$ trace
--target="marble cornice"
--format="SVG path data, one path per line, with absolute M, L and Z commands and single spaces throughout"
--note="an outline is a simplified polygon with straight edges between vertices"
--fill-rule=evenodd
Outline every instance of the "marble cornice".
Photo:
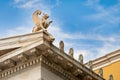
M 63 51 L 58 48 L 51 43 L 51 37 L 52 37 L 49 33 L 42 31 L 41 32 L 29 34 L 30 35 L 25 35 L 26 37 L 31 36 L 33 38 L 32 34 L 38 36 L 40 34 L 41 36 L 42 37 L 35 40 L 29 44 L 26 45 L 12 51 L 1 56 L 0 57 L 0 78 L 3 78 L 8 76 L 16 72 L 20 71 L 38 63 L 42 62 L 44 64 L 55 71 L 60 74 L 64 77 L 69 80 L 80 80 L 82 76 L 83 77 L 87 76 L 87 78 L 97 80 L 104 80 L 104 79 L 95 73 L 91 70 L 84 66 L 85 65 L 77 61 L 72 57 L 68 55 Z M 6 68 L 1 68 L 1 64 L 2 66 L 3 67 L 5 66 Z M 42 55 L 46 58 L 41 57 L 40 55 Z M 22 41 L 21 39 L 20 41 Z M 47 61 L 46 59 L 47 57 Z M 19 62 L 20 60 L 20 64 Z
M 25 46 L 30 44 L 34 42 L 39 39 L 44 40 L 48 40 L 49 41 L 50 40 L 50 36 L 53 36 L 51 34 L 45 31 L 38 31 L 40 32 L 26 34 L 25 35 L 21 35 L 7 38 L 0 39 L 0 50 L 9 49 L 13 48 L 17 48 Z
M 61 67 L 52 62 L 51 62 L 48 60 L 43 56 L 41 56 L 41 65 L 45 67 L 56 74 L 63 78 L 65 79 L 63 80 L 81 80 L 83 79 L 79 79 L 66 70 L 65 70 Z
M 5 70 L 1 72 L 0 73 L 0 79 L 4 79 L 6 77 L 10 77 L 8 76 L 13 75 L 18 72 L 25 70 L 27 68 L 29 68 L 37 64 L 42 63 L 42 66 L 46 67 L 50 70 L 56 73 L 60 76 L 64 78 L 66 80 L 80 80 L 82 79 L 78 79 L 71 74 L 65 70 L 63 69 L 59 66 L 53 63 L 48 61 L 43 55 L 36 57 L 33 59 L 28 60 L 28 61 L 21 64 L 15 66 L 9 69 Z
M 39 57 L 41 56 L 37 57 L 33 59 L 28 60 L 28 61 L 17 65 L 13 67 L 0 72 L 0 79 L 2 79 L 9 76 L 13 74 L 21 71 L 32 66 L 37 64 L 40 63 L 41 57 Z
M 48 66 L 50 68 L 56 71 L 58 71 L 56 72 L 61 74 L 61 76 L 62 76 L 69 80 L 81 80 L 76 77 L 73 76 L 82 75 L 87 75 L 91 78 L 94 78 L 96 80 L 103 80 L 105 79 L 101 78 L 93 72 L 87 68 L 82 64 L 77 61 L 68 55 L 67 54 L 63 54 L 62 52 L 60 53 L 64 55 L 58 55 L 55 51 L 56 51 L 54 48 L 54 51 L 50 48 L 49 50 L 49 48 L 41 52 L 41 50 L 31 49 L 33 50 L 28 51 L 28 53 L 30 52 L 34 53 L 37 56 L 38 56 L 38 53 L 36 54 L 36 51 L 39 51 L 39 55 L 42 55 L 46 57 L 48 59 L 44 59 L 46 58 L 40 56 L 38 57 L 37 57 L 33 56 L 36 58 L 31 60 L 30 56 L 29 59 L 24 55 L 23 54 L 23 53 L 20 55 L 15 56 L 17 57 L 21 60 L 22 64 L 14 65 L 10 68 L 0 72 L 0 77 L 3 78 L 8 76 L 16 72 L 27 68 L 28 67 L 29 67 L 37 63 L 41 62 Z M 73 69 L 71 73 L 71 71 L 67 72 L 67 68 L 68 69 Z M 21 58 L 26 59 L 22 61 Z M 90 74 L 87 73 L 89 70 Z M 61 67 L 58 67 L 58 63 L 59 65 Z M 12 63 L 7 64 L 9 65 Z M 62 69 L 65 68 L 66 70 Z M 77 64 L 78 66 L 75 65 Z M 49 61 L 50 59 L 50 63 Z M 66 59 L 67 58 L 69 59 Z M 24 62 L 25 61 L 27 62 Z
M 75 66 L 74 64 L 68 61 L 66 62 L 65 58 L 62 56 L 56 55 L 56 54 L 53 50 L 49 49 L 46 50 L 42 52 L 40 50 L 40 56 L 36 55 L 39 57 L 34 57 L 33 59 L 31 58 L 28 59 L 26 56 L 22 55 L 18 55 L 19 60 L 20 58 L 24 58 L 25 60 L 25 62 L 21 60 L 22 63 L 18 64 L 19 65 L 14 65 L 10 68 L 0 72 L 0 77 L 1 79 L 11 75 L 14 73 L 21 71 L 32 66 L 41 62 L 46 65 L 48 69 L 49 67 L 49 69 L 58 73 L 58 75 L 66 79 L 71 80 L 82 80 L 80 79 L 76 77 L 75 78 L 76 72 L 75 73 L 67 72 L 68 71 L 63 69 L 64 67 L 63 65 L 65 65 L 67 63 L 69 63 L 67 67 L 75 69 L 77 68 L 73 68 L 73 66 Z M 57 59 L 58 64 L 60 60 L 65 61 L 64 64 L 61 63 L 59 64 L 62 64 L 62 66 L 57 65 L 56 62 L 52 61 L 52 60 L 51 58 L 51 62 L 48 57 L 53 58 L 49 55 L 52 55 L 55 59 L 55 55 L 56 56 L 58 60 Z M 84 70 L 83 70 L 81 69 L 85 66 L 83 64 L 82 67 L 79 68 L 79 67 L 77 67 L 78 69 L 77 70 L 77 74 L 82 74 L 80 75 L 84 74 Z M 34 52 L 34 55 L 36 51 L 34 51 L 34 49 L 32 50 L 30 50 Z M 97 77 L 99 80 L 103 80 L 104 79 L 100 79 Z M 82 70 L 82 72 L 80 71 Z M 87 75 L 89 75 L 88 73 Z M 93 75 L 92 73 L 91 75 Z
M 66 64 L 65 60 L 66 61 L 73 64 L 76 68 L 76 69 L 80 69 L 81 70 L 88 75 L 96 80 L 104 80 L 102 77 L 95 73 L 91 70 L 89 69 L 83 64 L 75 60 L 75 59 L 68 55 L 64 52 L 58 49 L 56 46 L 52 45 L 53 46 L 48 46 L 50 47 L 53 52 L 54 50 L 55 55 L 57 55 L 61 56 L 64 60 L 61 62 L 64 62 L 64 66 Z M 59 58 L 58 61 L 60 61 Z M 53 55 L 53 54 L 52 53 L 52 55 Z M 54 57 L 55 59 L 55 56 Z M 52 58 L 51 57 L 51 59 L 52 59 Z
M 43 40 L 39 39 L 37 40 L 33 43 L 30 44 L 17 49 L 8 53 L 1 56 L 0 57 L 0 63 L 8 59 L 23 53 L 30 50 L 31 49 L 40 45 L 43 44 Z
M 113 52 L 107 54 L 94 60 L 92 60 L 93 64 L 93 70 L 96 70 L 109 65 L 115 62 L 120 61 L 120 49 L 118 50 L 117 50 Z M 89 64 L 88 63 L 88 62 L 84 64 L 85 65 Z

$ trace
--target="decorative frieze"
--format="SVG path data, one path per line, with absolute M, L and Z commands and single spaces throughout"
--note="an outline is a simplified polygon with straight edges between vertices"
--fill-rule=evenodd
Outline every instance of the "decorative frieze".
M 34 48 L 30 50 L 30 53 L 36 56 L 41 56 L 39 55 L 43 52 L 41 50 L 37 48 Z
M 77 69 L 72 73 L 76 76 L 78 76 L 78 75 L 83 73 L 83 71 L 79 69 Z
M 6 59 L 8 60 L 4 61 L 4 64 L 11 68 L 12 66 L 13 68 L 16 64 L 16 62 L 10 59 Z
M 64 53 L 64 42 L 62 41 L 59 42 L 59 47 L 60 51 L 63 51 Z
M 44 59 L 46 58 L 42 56 L 42 60 L 41 58 L 42 63 L 46 65 L 47 67 L 48 65 L 47 69 L 48 67 L 51 71 L 52 69 L 54 73 L 55 70 L 58 74 L 59 73 L 58 75 L 65 78 L 65 80 L 81 80 L 76 77 L 72 75 L 70 75 L 72 74 L 63 69 L 59 66 L 51 62 L 50 62 L 46 59 Z
M 83 56 L 84 55 L 80 54 L 78 60 L 79 62 L 83 64 Z
M 69 50 L 69 54 L 72 58 L 74 54 L 74 52 L 73 48 L 70 48 Z
M 85 74 L 81 76 L 88 75 L 90 75 L 90 78 L 88 79 L 94 78 L 92 79 L 96 79 L 95 80 L 99 78 L 103 80 L 103 78 L 96 74 L 91 70 L 87 68 L 82 64 L 80 63 L 83 63 L 83 58 L 82 54 L 79 58 L 79 61 L 76 61 L 73 57 L 74 53 L 73 48 L 70 49 L 69 54 L 70 55 L 64 54 L 62 53 L 66 53 L 64 51 L 64 42 L 62 41 L 60 41 L 59 46 L 59 48 L 56 47 L 48 42 L 47 38 L 44 38 L 44 42 L 42 38 L 37 40 L 35 42 L 25 46 L 24 47 L 20 47 L 20 49 L 18 49 L 11 54 L 9 55 L 12 55 L 8 57 L 4 56 L 6 58 L 0 60 L 2 60 L 1 62 L 2 64 L 5 59 L 6 61 L 3 63 L 6 65 L 8 65 L 9 69 L 7 68 L 3 71 L 0 72 L 0 79 L 1 79 L 10 75 L 17 72 L 30 67 L 41 62 L 45 65 L 48 66 L 49 69 L 53 70 L 53 72 L 55 71 L 59 75 L 65 77 L 65 80 L 81 80 L 78 76 L 82 74 Z M 49 37 L 46 35 L 44 36 L 43 37 Z M 16 66 L 16 64 L 17 60 L 18 62 Z M 6 60 L 7 58 L 8 60 Z M 10 58 L 12 59 L 9 59 Z
M 19 56 L 18 54 L 18 59 L 23 62 L 27 61 L 29 58 L 26 54 L 20 54 Z
M 51 49 L 47 49 L 45 50 L 41 53 L 45 56 L 52 55 L 53 57 L 54 53 Z
M 64 60 L 63 57 L 59 56 L 57 56 L 57 58 L 58 60 L 63 61 Z
M 67 62 L 69 62 L 73 64 L 74 68 L 71 69 L 77 68 L 81 69 L 84 73 L 84 74 L 89 75 L 94 79 L 97 80 L 101 80 L 99 79 L 103 80 L 105 79 L 101 77 L 97 74 L 92 71 L 92 66 L 90 61 L 90 65 L 87 69 L 86 65 L 85 67 L 84 64 L 80 63 L 80 62 L 75 60 L 75 59 L 70 57 L 69 55 L 65 54 L 65 52 L 62 52 L 59 47 L 59 50 L 56 46 L 52 46 L 51 48 L 50 46 L 51 50 L 53 50 L 55 54 L 60 56 L 63 57 L 64 61 L 63 59 L 64 63 L 62 64 L 63 66 L 62 67 L 64 67 L 65 64 L 66 65 Z M 81 62 L 83 59 L 84 58 L 81 58 Z M 72 72 L 72 70 L 69 71 Z M 52 58 L 53 58 L 53 57 L 52 56 Z M 66 68 L 66 70 L 67 70 L 67 69 Z
M 92 77 L 88 75 L 84 76 L 82 80 L 92 80 Z
M 40 57 L 36 57 L 38 58 L 33 59 L 19 65 L 13 67 L 4 71 L 0 72 L 0 79 L 1 79 L 10 75 L 17 72 L 32 66 L 40 62 Z M 7 63 L 8 63 L 8 62 L 7 61 Z
M 0 69 L 0 73 L 2 71 L 1 67 Z
M 73 64 L 69 62 L 68 62 L 64 65 L 66 65 L 65 68 L 68 69 L 72 68 L 73 66 Z
M 62 76 L 66 78 L 64 79 L 71 80 L 80 80 L 78 79 L 72 75 L 68 72 L 57 65 L 53 63 L 50 62 L 46 59 L 45 58 L 42 54 L 41 56 L 35 58 L 31 60 L 27 60 L 27 61 L 19 65 L 19 64 L 11 68 L 4 71 L 0 72 L 0 79 L 1 79 L 8 76 L 13 74 L 14 73 L 21 71 L 24 69 L 28 68 L 32 66 L 41 62 L 45 64 L 47 67 L 48 65 L 51 70 L 53 69 L 53 71 L 55 71 L 61 75 L 58 76 Z M 71 65 L 70 63 L 69 65 Z

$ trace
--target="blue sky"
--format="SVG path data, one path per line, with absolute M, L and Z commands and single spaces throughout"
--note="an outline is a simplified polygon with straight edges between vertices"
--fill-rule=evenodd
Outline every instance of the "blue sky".
M 85 59 L 85 61 L 92 60 L 96 58 L 104 55 L 115 50 L 120 49 L 120 4 L 120 0 L 0 0 L 0 36 L 1 38 L 11 36 L 22 34 L 30 33 L 34 25 L 32 21 L 32 17 L 31 17 L 33 12 L 38 9 L 45 13 L 49 14 L 50 16 L 49 20 L 53 20 L 53 22 L 49 28 L 48 29 L 49 32 L 54 36 L 56 40 L 54 42 L 55 45 L 58 46 L 60 40 L 63 40 L 65 44 L 65 49 L 67 53 L 70 47 L 74 48 L 74 56 L 77 60 L 79 54 L 83 54 Z

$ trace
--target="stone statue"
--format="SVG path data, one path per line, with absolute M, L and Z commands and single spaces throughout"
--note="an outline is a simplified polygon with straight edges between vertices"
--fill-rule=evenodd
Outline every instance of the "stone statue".
M 88 65 L 89 69 L 93 70 L 92 69 L 92 65 L 93 65 L 91 60 L 88 62 Z
M 73 48 L 70 48 L 69 50 L 69 54 L 72 58 L 74 54 L 74 52 Z
M 46 14 L 42 14 L 44 15 L 40 18 L 39 19 L 38 15 L 41 15 L 42 12 L 40 10 L 36 10 L 33 14 L 32 16 L 34 24 L 35 24 L 35 28 L 34 26 L 32 32 L 36 32 L 42 29 L 42 30 L 46 30 L 50 24 L 51 23 L 53 22 L 51 21 L 48 22 L 47 19 L 50 17 Z
M 109 80 L 113 80 L 113 75 L 109 75 Z
M 78 60 L 80 63 L 83 63 L 83 56 L 84 55 L 80 54 Z
M 98 72 L 99 75 L 103 77 L 103 69 L 101 67 Z
M 64 42 L 62 41 L 60 41 L 59 45 L 59 49 L 62 51 L 64 51 Z

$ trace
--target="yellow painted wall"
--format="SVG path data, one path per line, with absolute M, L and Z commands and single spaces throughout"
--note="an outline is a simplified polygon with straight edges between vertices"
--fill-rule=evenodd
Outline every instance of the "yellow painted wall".
M 109 75 L 112 74 L 114 79 L 115 80 L 120 80 L 120 61 L 116 61 L 118 62 L 115 62 L 107 66 L 103 67 L 103 77 L 107 80 L 109 80 Z M 94 71 L 97 73 L 98 73 L 98 70 Z

